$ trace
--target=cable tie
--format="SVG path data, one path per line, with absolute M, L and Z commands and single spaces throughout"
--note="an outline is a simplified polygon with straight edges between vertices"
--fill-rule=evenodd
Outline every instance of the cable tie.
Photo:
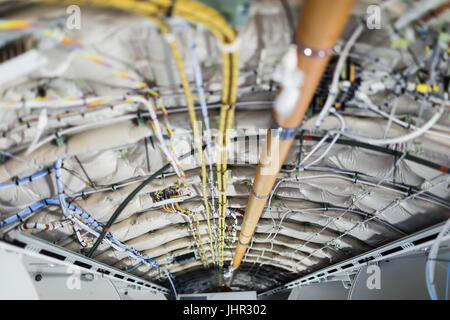
M 281 126 L 277 124 L 273 118 L 272 117 L 271 126 L 270 130 L 271 129 L 277 130 L 276 133 L 278 139 L 281 140 L 289 140 L 296 136 L 298 131 L 301 126 L 301 125 L 298 126 L 294 128 L 286 128 Z
M 319 58 L 323 58 L 332 54 L 333 53 L 333 49 L 332 48 L 324 49 L 316 49 L 309 47 L 308 47 L 299 41 L 297 39 L 297 44 L 296 42 L 298 52 L 300 52 L 304 55 L 308 57 Z

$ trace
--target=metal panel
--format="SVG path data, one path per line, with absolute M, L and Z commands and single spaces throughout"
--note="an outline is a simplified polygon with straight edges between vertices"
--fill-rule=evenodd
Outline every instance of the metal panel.
M 343 272 L 348 273 L 352 273 L 361 268 L 370 264 L 387 259 L 412 251 L 418 250 L 430 246 L 441 230 L 445 223 L 445 222 L 439 224 L 402 238 L 398 240 L 347 260 L 327 267 L 275 288 L 259 294 L 258 297 L 270 296 L 275 293 L 316 282 L 320 282 L 327 281 L 327 278 Z M 450 238 L 448 234 L 443 240 Z
M 131 274 L 94 260 L 47 242 L 36 237 L 16 230 L 7 233 L 7 239 L 4 241 L 16 247 L 17 250 L 22 250 L 26 253 L 50 260 L 68 265 L 75 265 L 80 268 L 91 273 L 111 278 L 117 281 L 121 281 L 147 289 L 153 292 L 158 292 L 166 295 L 171 293 L 167 288 L 160 286 Z

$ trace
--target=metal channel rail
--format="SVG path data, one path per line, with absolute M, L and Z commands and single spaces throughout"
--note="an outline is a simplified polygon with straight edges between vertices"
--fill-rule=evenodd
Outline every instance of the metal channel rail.
M 120 281 L 146 289 L 156 293 L 161 293 L 165 295 L 170 295 L 171 293 L 167 288 L 157 285 L 134 275 L 81 255 L 50 243 L 29 234 L 14 230 L 9 232 L 4 239 L 0 240 L 0 247 L 4 243 L 13 246 L 15 250 L 42 258 L 67 265 L 76 266 L 85 271 L 105 277 L 108 277 L 116 281 Z
M 355 257 L 319 270 L 299 278 L 276 288 L 258 294 L 258 297 L 268 296 L 286 290 L 306 285 L 315 282 L 325 282 L 327 278 L 338 274 L 347 273 L 351 273 L 367 265 L 398 256 L 408 252 L 422 249 L 431 245 L 442 229 L 445 222 L 436 225 L 400 239 Z M 443 239 L 444 241 L 450 238 L 449 231 Z

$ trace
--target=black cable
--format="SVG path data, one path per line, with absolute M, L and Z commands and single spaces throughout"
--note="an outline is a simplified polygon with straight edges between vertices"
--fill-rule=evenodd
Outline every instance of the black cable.
M 169 162 L 145 180 L 128 195 L 124 200 L 117 208 L 104 227 L 100 235 L 97 239 L 93 246 L 88 253 L 86 257 L 92 257 L 98 247 L 104 238 L 109 229 L 116 220 L 127 205 L 145 186 L 155 179 L 160 175 L 164 173 L 170 168 L 171 164 Z M 192 150 L 178 158 L 181 161 L 190 156 L 195 154 L 196 150 L 192 148 Z M 203 151 L 206 147 L 206 144 L 202 146 Z
M 172 17 L 174 8 L 176 4 L 176 1 L 178 0 L 172 0 L 170 5 L 167 9 L 165 16 L 168 18 Z
M 146 136 L 144 139 L 144 143 L 146 155 L 147 169 L 149 173 L 151 169 L 150 164 L 149 154 L 148 145 L 148 140 Z
M 301 130 L 301 132 L 299 138 L 300 142 L 299 147 L 299 152 L 298 161 L 296 167 L 297 170 L 299 170 L 301 161 L 302 159 L 303 146 L 304 138 L 304 130 Z
M 403 156 L 403 152 L 398 151 L 388 148 L 376 145 L 366 143 L 355 140 L 337 139 L 335 143 L 340 145 L 344 145 L 362 148 L 364 149 L 376 151 L 385 154 L 393 155 L 397 155 L 397 157 Z M 446 166 L 438 164 L 422 158 L 417 157 L 408 153 L 403 158 L 430 168 L 435 169 L 444 173 L 450 173 L 450 168 Z M 315 136 L 305 135 L 303 137 L 299 134 L 295 136 L 295 140 L 299 140 L 303 139 L 309 141 L 320 141 L 324 136 Z M 242 141 L 245 137 L 240 136 L 234 138 L 234 141 Z M 258 134 L 253 136 L 248 136 L 248 139 L 260 139 Z M 324 141 L 328 143 L 334 139 L 329 138 Z M 259 145 L 259 140 L 258 141 L 258 145 Z
M 282 5 L 284 9 L 291 33 L 291 41 L 292 43 L 296 43 L 296 30 L 292 13 L 292 11 L 287 1 L 288 0 L 281 0 Z
M 398 166 L 397 165 L 397 161 L 399 157 L 398 156 L 397 152 L 398 152 L 397 150 L 398 144 L 395 144 L 395 150 L 396 154 L 394 156 L 394 164 L 393 181 L 395 184 L 396 180 L 396 175 Z

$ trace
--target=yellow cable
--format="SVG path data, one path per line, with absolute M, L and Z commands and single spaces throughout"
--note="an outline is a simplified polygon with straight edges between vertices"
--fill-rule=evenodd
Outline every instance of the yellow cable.
M 183 0 L 177 0 L 171 14 L 182 17 L 190 22 L 202 24 L 210 30 L 218 39 L 224 43 L 232 43 L 236 37 L 236 31 L 228 25 L 224 17 L 212 8 L 197 1 Z M 172 0 L 151 0 L 147 1 L 131 0 L 32 0 L 30 1 L 62 4 L 63 3 L 68 4 L 91 5 L 101 7 L 112 7 L 145 16 L 156 15 L 165 16 L 172 5 Z
M 192 211 L 184 209 L 177 203 L 174 203 L 174 205 L 178 211 L 179 211 L 187 215 L 189 220 L 192 215 L 194 215 L 196 219 L 197 222 L 195 230 L 192 224 L 193 223 L 190 223 L 191 229 L 190 231 L 198 248 L 200 252 L 200 257 L 202 261 L 203 266 L 208 269 L 208 260 L 207 260 L 203 242 L 199 231 L 199 224 L 198 219 L 196 215 L 192 213 Z M 162 207 L 167 210 L 169 207 L 165 205 Z M 172 212 L 177 213 L 177 212 L 170 209 L 169 210 Z
M 201 161 L 201 176 L 202 192 L 210 240 L 210 249 L 213 250 L 212 244 L 214 243 L 210 220 L 210 209 L 208 201 L 207 188 L 207 176 L 206 165 L 202 145 L 202 139 L 201 134 L 199 131 L 194 104 L 189 86 L 189 83 L 186 76 L 182 59 L 176 43 L 174 39 L 170 39 L 168 43 L 176 64 L 177 69 L 179 74 L 184 92 L 194 136 L 194 142 Z M 153 17 L 152 20 L 156 22 L 163 34 L 167 35 L 171 34 L 170 28 L 159 18 Z M 213 263 L 215 265 L 215 256 L 211 254 Z M 203 242 L 199 234 L 201 244 L 203 244 Z
M 226 164 L 227 150 L 226 152 L 228 138 L 226 132 L 226 128 L 231 129 L 234 115 L 234 111 L 237 94 L 237 80 L 239 72 L 238 60 L 238 56 L 237 52 L 223 52 L 223 81 L 222 104 L 220 122 L 219 149 L 219 164 L 217 164 L 217 168 L 219 192 L 219 227 L 223 227 L 220 233 L 220 257 L 219 265 L 223 266 L 224 229 L 224 219 L 227 205 L 226 188 L 226 178 L 227 162 Z M 182 17 L 188 21 L 202 24 L 212 32 L 217 38 L 221 42 L 226 45 L 233 43 L 236 39 L 236 31 L 228 25 L 224 17 L 215 10 L 199 2 L 188 0 L 177 0 L 172 9 L 172 14 Z M 62 3 L 86 5 L 93 5 L 103 7 L 112 7 L 136 13 L 140 15 L 151 17 L 157 15 L 163 16 L 167 14 L 168 10 L 173 4 L 173 0 L 150 0 L 146 2 L 135 0 L 34 0 L 35 1 L 54 3 Z M 188 106 L 192 101 L 192 97 L 186 95 Z M 177 65 L 179 69 L 181 59 L 178 52 L 178 60 Z M 205 204 L 205 210 L 209 209 L 209 205 Z M 194 136 L 195 138 L 195 125 L 193 125 Z M 191 123 L 193 118 L 190 111 Z M 214 257 L 213 251 L 211 256 Z M 187 91 L 185 88 L 185 95 Z
M 226 175 L 227 167 L 227 148 L 229 139 L 228 130 L 232 128 L 234 119 L 235 105 L 237 98 L 237 84 L 239 72 L 238 59 L 238 54 L 234 52 L 232 53 L 224 53 L 223 74 L 224 82 L 223 86 L 222 99 L 225 103 L 222 104 L 220 116 L 219 131 L 219 150 L 217 170 L 219 189 L 219 266 L 223 267 L 224 253 L 225 229 L 225 219 L 228 202 L 227 201 L 226 191 L 227 187 Z
M 193 214 L 196 221 L 196 226 L 197 236 L 199 240 L 200 244 L 201 254 L 206 262 L 206 266 L 204 267 L 208 267 L 208 260 L 207 260 L 205 251 L 202 239 L 201 238 L 199 228 L 200 230 L 199 221 L 197 214 Z

